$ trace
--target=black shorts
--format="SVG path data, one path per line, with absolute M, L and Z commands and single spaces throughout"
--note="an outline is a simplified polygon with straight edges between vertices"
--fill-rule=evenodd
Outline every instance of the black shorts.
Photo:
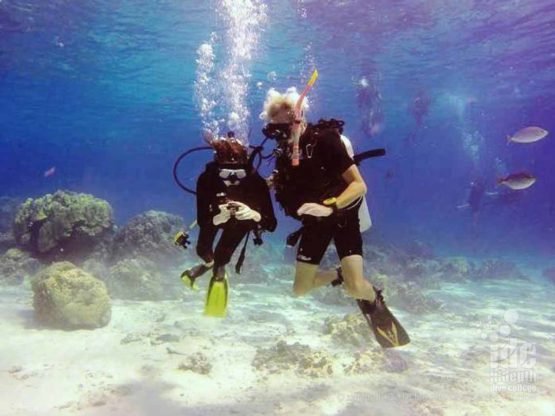
M 339 258 L 340 259 L 352 255 L 362 255 L 362 240 L 357 209 L 355 211 L 339 218 L 329 217 L 303 225 L 302 234 L 297 253 L 297 261 L 312 264 L 318 265 L 321 261 L 331 240 L 333 239 Z

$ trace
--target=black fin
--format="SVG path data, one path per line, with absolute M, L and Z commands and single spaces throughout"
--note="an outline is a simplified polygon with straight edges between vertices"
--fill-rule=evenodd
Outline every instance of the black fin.
M 376 292 L 376 302 L 371 302 L 364 300 L 357 300 L 357 304 L 372 330 L 378 343 L 384 348 L 392 348 L 407 345 L 410 341 L 410 337 L 402 326 L 385 304 L 380 290 L 374 289 Z

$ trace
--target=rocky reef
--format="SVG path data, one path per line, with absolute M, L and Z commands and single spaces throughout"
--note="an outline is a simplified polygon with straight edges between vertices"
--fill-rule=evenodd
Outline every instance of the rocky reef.
M 179 291 L 175 289 L 180 285 L 179 277 L 180 271 L 174 268 L 191 255 L 190 250 L 186 251 L 177 247 L 173 243 L 174 236 L 178 231 L 183 229 L 183 223 L 181 219 L 174 215 L 159 211 L 149 211 L 134 217 L 124 226 L 115 233 L 113 241 L 108 244 L 100 244 L 95 251 L 82 265 L 85 270 L 101 278 L 107 285 L 110 295 L 114 298 L 134 300 L 153 300 L 170 299 L 179 296 Z
M 65 261 L 55 263 L 38 273 L 32 283 L 33 295 L 33 304 L 36 320 L 45 326 L 69 330 L 82 329 L 92 329 L 102 327 L 109 323 L 111 316 L 111 303 L 105 283 L 73 265 L 72 263 Z
M 5 240 L 5 249 L 17 242 L 18 248 L 46 265 L 54 261 L 69 260 L 105 282 L 112 297 L 137 300 L 157 300 L 174 298 L 179 295 L 179 264 L 188 267 L 197 262 L 193 246 L 184 251 L 173 244 L 174 235 L 185 227 L 180 217 L 160 211 L 150 211 L 137 215 L 119 229 L 115 226 L 110 203 L 90 195 L 64 191 L 59 191 L 18 204 L 14 200 L 0 197 L 0 254 Z M 408 242 L 402 247 L 382 241 L 370 240 L 364 244 L 364 275 L 377 287 L 383 289 L 387 303 L 391 306 L 414 313 L 424 313 L 436 310 L 442 306 L 430 295 L 445 282 L 478 279 L 526 278 L 515 264 L 499 259 L 490 259 L 472 262 L 463 257 L 438 257 L 430 246 L 420 241 Z M 261 277 L 269 274 L 267 265 L 280 264 L 283 255 L 280 244 L 267 243 L 259 247 L 253 245 L 251 235 L 247 254 L 239 280 L 259 282 Z M 5 263 L 0 271 L 0 280 L 14 284 L 33 271 L 38 263 L 28 256 L 13 251 L 5 258 Z M 326 304 L 355 306 L 353 300 L 340 288 L 323 288 L 312 295 Z M 332 244 L 326 252 L 320 267 L 333 269 L 339 265 L 335 249 Z M 279 279 L 294 272 L 284 268 L 282 273 L 270 273 L 272 278 Z M 240 244 L 228 268 L 232 270 L 241 250 Z M 2 231 L 13 221 L 13 235 L 8 231 L 3 240 Z M 292 261 L 286 267 L 291 268 Z
M 109 268 L 107 273 L 104 279 L 111 295 L 116 298 L 134 300 L 161 300 L 165 298 L 174 297 L 178 292 L 172 289 L 166 293 L 164 285 L 164 276 L 154 262 L 144 258 L 127 258 L 119 261 Z M 175 279 L 176 285 L 179 279 L 176 274 Z
M 340 317 L 333 316 L 325 319 L 323 333 L 326 335 L 330 335 L 334 342 L 342 346 L 348 346 L 360 348 L 372 342 L 373 336 L 369 327 L 366 321 L 360 313 L 355 313 Z
M 168 269 L 182 263 L 187 256 L 192 256 L 191 249 L 185 252 L 173 244 L 174 235 L 184 227 L 180 217 L 159 211 L 150 211 L 136 216 L 118 230 L 114 223 L 112 209 L 108 202 L 90 195 L 64 191 L 58 191 L 35 199 L 27 199 L 17 210 L 4 208 L 2 212 L 9 211 L 13 214 L 13 236 L 20 250 L 6 253 L 0 273 L 0 280 L 14 284 L 21 281 L 23 276 L 35 271 L 39 261 L 46 264 L 57 261 L 69 260 L 106 283 L 111 296 L 124 299 L 145 300 L 157 300 L 178 296 L 174 286 L 180 283 L 176 269 L 167 274 Z M 175 279 L 166 278 L 171 274 Z
M 15 217 L 13 231 L 18 246 L 31 253 L 35 257 L 47 260 L 54 260 L 78 258 L 85 256 L 94 250 L 97 244 L 111 236 L 114 228 L 112 209 L 109 203 L 90 195 L 58 190 L 55 194 L 48 194 L 42 197 L 34 199 L 27 199 L 19 208 Z
M 134 217 L 124 226 L 117 231 L 114 237 L 112 247 L 112 256 L 111 260 L 116 262 L 122 259 L 129 258 L 144 258 L 160 264 L 176 264 L 176 259 L 180 260 L 181 251 L 173 244 L 173 240 L 176 233 L 185 227 L 181 218 L 177 216 L 163 212 L 151 210 Z
M 308 346 L 299 343 L 289 344 L 282 340 L 277 342 L 274 346 L 267 348 L 258 348 L 252 363 L 252 366 L 258 371 L 270 374 L 282 373 L 292 371 L 301 376 L 314 378 L 327 377 L 333 375 L 333 361 L 331 356 L 326 353 L 314 351 Z

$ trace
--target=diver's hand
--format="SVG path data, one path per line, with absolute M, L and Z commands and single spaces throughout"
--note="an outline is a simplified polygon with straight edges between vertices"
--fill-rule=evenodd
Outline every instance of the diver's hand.
M 328 217 L 333 213 L 333 209 L 329 207 L 316 203 L 305 203 L 297 210 L 297 214 L 300 216 L 304 215 L 308 215 L 316 217 Z
M 231 216 L 230 212 L 227 207 L 227 204 L 222 204 L 218 206 L 220 211 L 218 214 L 213 217 L 213 224 L 216 226 L 225 223 L 229 220 Z
M 235 218 L 239 220 L 252 220 L 256 222 L 261 222 L 261 214 L 243 203 L 236 201 L 232 202 L 237 208 L 235 214 Z

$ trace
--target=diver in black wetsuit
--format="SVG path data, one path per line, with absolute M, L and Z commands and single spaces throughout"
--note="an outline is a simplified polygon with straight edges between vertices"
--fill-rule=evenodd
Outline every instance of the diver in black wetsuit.
M 197 181 L 197 223 L 200 229 L 196 249 L 198 255 L 204 262 L 185 271 L 181 277 L 184 283 L 191 288 L 195 288 L 195 280 L 212 268 L 213 274 L 207 297 L 205 313 L 212 316 L 225 316 L 227 304 L 227 279 L 225 268 L 237 247 L 250 231 L 274 231 L 277 224 L 268 187 L 265 180 L 249 165 L 247 150 L 239 141 L 230 138 L 212 140 L 210 144 L 214 149 L 214 161 L 207 164 L 205 170 L 199 177 Z M 221 236 L 214 250 L 214 244 L 217 233 L 221 230 Z
M 293 289 L 294 295 L 301 296 L 318 287 L 329 284 L 344 284 L 347 293 L 355 299 L 381 345 L 386 348 L 404 345 L 410 341 L 408 335 L 386 306 L 380 291 L 374 288 L 363 275 L 362 242 L 360 226 L 359 208 L 366 192 L 366 186 L 353 157 L 349 155 L 339 129 L 329 122 L 321 122 L 317 125 L 307 124 L 302 113 L 303 95 L 298 95 L 293 88 L 281 95 L 274 90 L 269 91 L 262 115 L 267 124 L 263 131 L 266 136 L 276 140 L 278 146 L 275 172 L 271 180 L 276 191 L 276 199 L 284 209 L 285 214 L 302 221 Z M 333 239 L 342 267 L 336 272 L 318 270 L 323 255 Z

